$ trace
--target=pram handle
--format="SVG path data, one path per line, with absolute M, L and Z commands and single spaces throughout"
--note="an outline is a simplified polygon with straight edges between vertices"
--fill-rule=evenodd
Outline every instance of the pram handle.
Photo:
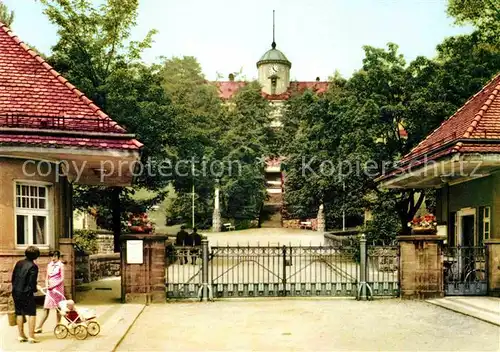
M 49 297 L 49 299 L 53 300 L 51 296 L 46 294 L 49 292 L 47 291 L 49 291 L 47 287 L 42 287 L 41 289 L 40 287 L 40 292 L 42 292 L 45 296 Z M 62 300 L 66 300 L 66 297 L 59 291 L 55 289 L 50 290 L 51 293 L 54 292 L 58 294 L 58 295 L 62 297 Z

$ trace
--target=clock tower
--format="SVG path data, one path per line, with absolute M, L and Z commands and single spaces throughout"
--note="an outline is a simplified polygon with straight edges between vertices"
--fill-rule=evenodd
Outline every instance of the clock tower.
M 278 95 L 286 92 L 288 89 L 290 81 L 290 75 L 291 63 L 281 51 L 276 48 L 274 29 L 274 10 L 273 12 L 273 41 L 271 45 L 271 49 L 264 54 L 257 63 L 258 73 L 258 79 L 263 88 L 262 89 L 265 94 Z

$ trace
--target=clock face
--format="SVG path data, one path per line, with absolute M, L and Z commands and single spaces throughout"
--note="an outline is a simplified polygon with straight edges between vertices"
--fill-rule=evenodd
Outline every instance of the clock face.
M 270 66 L 268 70 L 270 75 L 274 75 L 278 73 L 279 71 L 279 66 L 276 64 L 274 64 Z

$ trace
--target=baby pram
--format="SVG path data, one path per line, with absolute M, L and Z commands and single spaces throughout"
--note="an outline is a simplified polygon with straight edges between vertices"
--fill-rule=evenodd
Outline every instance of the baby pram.
M 74 302 L 71 300 L 66 300 L 63 294 L 56 290 L 52 290 L 56 293 L 60 295 L 62 299 L 57 306 L 57 310 L 61 316 L 61 322 L 56 325 L 54 329 L 54 335 L 59 339 L 65 339 L 69 334 L 74 336 L 80 340 L 86 339 L 88 335 L 95 336 L 99 334 L 100 330 L 100 325 L 97 320 L 95 312 L 87 309 L 82 308 L 74 309 Z M 46 289 L 42 289 L 42 292 L 47 295 Z M 48 295 L 49 299 L 53 299 Z

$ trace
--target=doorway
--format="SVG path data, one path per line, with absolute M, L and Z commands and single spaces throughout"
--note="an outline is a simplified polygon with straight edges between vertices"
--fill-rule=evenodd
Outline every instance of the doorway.
M 476 208 L 463 208 L 458 211 L 457 214 L 456 238 L 456 244 L 459 246 L 473 247 L 475 243 L 475 238 L 476 228 L 475 224 L 476 220 Z
M 461 245 L 465 247 L 470 247 L 474 246 L 475 221 L 475 216 L 473 215 L 467 215 L 462 217 L 462 222 Z

